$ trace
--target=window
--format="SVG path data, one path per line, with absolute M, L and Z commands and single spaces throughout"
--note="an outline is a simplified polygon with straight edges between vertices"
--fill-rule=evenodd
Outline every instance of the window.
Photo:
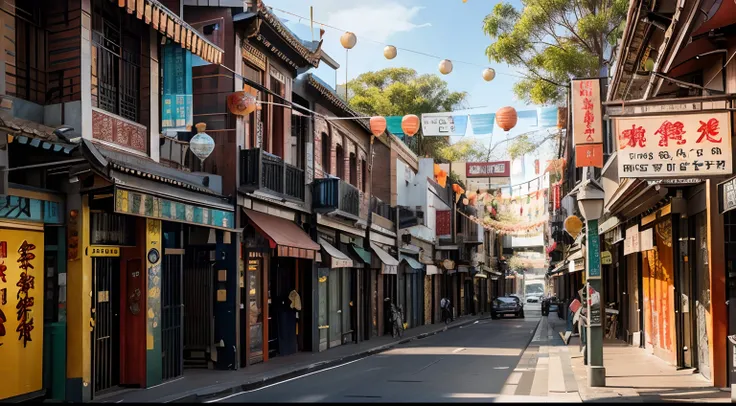
M 351 153 L 349 157 L 349 167 L 350 173 L 349 175 L 350 179 L 350 183 L 354 186 L 358 187 L 357 166 L 357 160 L 356 155 L 355 153 Z
M 321 161 L 322 167 L 324 174 L 331 174 L 331 137 L 327 133 L 323 132 L 321 134 Z
M 367 167 L 366 160 L 362 158 L 361 163 L 361 190 L 363 191 L 367 191 Z
M 140 80 L 141 33 L 128 32 L 126 28 L 136 28 L 128 25 L 127 14 L 125 22 L 121 17 L 120 9 L 108 1 L 102 0 L 96 0 L 93 12 L 92 52 L 93 56 L 93 105 L 97 107 L 135 122 L 139 121 L 140 97 L 139 99 Z
M 270 108 L 272 115 L 271 141 L 266 150 L 269 152 L 282 158 L 284 157 L 284 133 L 285 129 L 284 120 L 284 107 L 275 105 L 270 105 Z M 270 90 L 276 94 L 283 96 L 284 85 L 280 82 L 271 77 Z M 270 102 L 275 103 L 283 103 L 282 101 L 272 96 L 269 96 Z
M 335 175 L 341 179 L 344 179 L 345 172 L 345 168 L 344 151 L 342 145 L 337 145 L 336 150 L 336 173 Z
M 293 110 L 291 118 L 291 154 L 292 164 L 301 169 L 305 169 L 305 144 L 307 140 L 309 132 L 309 117 L 300 114 L 303 110 Z M 292 92 L 292 101 L 297 104 L 306 107 L 309 105 L 307 101 L 296 94 Z
M 8 69 L 6 81 L 14 78 L 14 86 L 8 86 L 8 93 L 20 98 L 43 105 L 47 103 L 46 96 L 47 89 L 46 66 L 46 34 L 43 25 L 40 3 L 36 0 L 26 0 L 21 2 L 17 2 L 15 22 L 15 69 Z M 14 87 L 15 93 L 11 92 Z
M 263 126 L 263 123 L 258 119 L 265 115 L 266 109 L 263 109 L 259 111 L 257 110 L 250 114 L 247 121 L 247 148 L 257 148 L 261 146 Z M 247 63 L 243 62 L 243 76 L 248 79 L 260 85 L 263 85 L 263 72 L 258 69 L 253 67 Z M 263 92 L 259 92 L 259 100 L 263 100 Z

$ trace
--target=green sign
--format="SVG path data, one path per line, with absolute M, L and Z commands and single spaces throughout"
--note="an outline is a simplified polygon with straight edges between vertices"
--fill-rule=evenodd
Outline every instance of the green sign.
M 600 244 L 598 232 L 598 220 L 591 220 L 587 222 L 587 241 L 588 263 L 588 277 L 601 277 L 600 249 Z

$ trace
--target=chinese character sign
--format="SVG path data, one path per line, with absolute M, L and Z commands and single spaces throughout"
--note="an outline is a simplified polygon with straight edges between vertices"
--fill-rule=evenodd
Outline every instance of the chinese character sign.
M 600 79 L 572 80 L 573 135 L 574 145 L 589 144 L 603 143 L 602 130 L 602 120 L 600 90 Z
M 0 386 L 0 399 L 21 395 L 42 389 L 43 372 L 44 306 L 44 241 L 43 232 L 0 228 L 0 304 L 0 357 L 3 361 L 0 365 L 0 375 L 2 379 Z
M 630 178 L 702 177 L 706 176 L 727 175 L 732 173 L 731 140 L 731 128 L 729 112 L 708 112 L 710 113 L 687 114 L 676 116 L 651 116 L 616 118 L 614 123 L 618 154 L 619 177 Z

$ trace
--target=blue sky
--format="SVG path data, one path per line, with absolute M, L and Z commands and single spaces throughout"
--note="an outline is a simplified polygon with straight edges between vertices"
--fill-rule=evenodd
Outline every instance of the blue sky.
M 482 32 L 483 18 L 491 12 L 496 3 L 482 0 L 428 0 L 374 0 L 370 2 L 355 0 L 266 0 L 266 4 L 274 8 L 274 13 L 281 18 L 288 20 L 287 26 L 304 39 L 311 39 L 309 24 L 310 5 L 314 7 L 314 17 L 315 21 L 355 33 L 358 39 L 357 44 L 349 53 L 348 76 L 351 80 L 363 72 L 379 70 L 388 67 L 411 67 L 421 74 L 427 73 L 438 74 L 438 59 L 399 50 L 396 59 L 386 60 L 383 56 L 384 43 L 434 55 L 453 60 L 454 70 L 448 75 L 443 76 L 451 90 L 468 92 L 467 107 L 483 107 L 469 112 L 494 112 L 504 106 L 512 106 L 519 110 L 534 109 L 538 106 L 526 105 L 513 97 L 512 86 L 517 79 L 503 74 L 517 74 L 517 68 L 489 62 L 484 51 L 492 40 Z M 345 83 L 345 51 L 339 43 L 339 38 L 344 32 L 325 27 L 323 50 L 342 66 L 337 73 L 337 84 Z M 497 126 L 492 137 L 479 137 L 486 145 L 532 129 L 527 123 L 521 122 L 507 134 Z M 333 87 L 336 83 L 335 71 L 322 63 L 315 73 Z M 487 82 L 481 77 L 482 67 L 464 64 L 459 61 L 495 68 L 497 75 L 493 81 Z M 298 17 L 280 12 L 278 8 L 307 18 L 300 22 Z M 520 7 L 520 0 L 510 0 L 516 7 Z M 318 38 L 319 25 L 315 25 L 315 38 Z M 542 152 L 542 159 L 547 159 L 547 153 Z

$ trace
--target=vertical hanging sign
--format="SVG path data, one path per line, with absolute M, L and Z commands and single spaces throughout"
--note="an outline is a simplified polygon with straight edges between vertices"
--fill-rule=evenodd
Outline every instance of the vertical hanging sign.
M 590 166 L 603 168 L 603 146 L 601 108 L 600 79 L 580 79 L 572 81 L 573 136 L 575 148 L 575 160 L 576 167 L 585 167 Z
M 170 43 L 163 47 L 163 87 L 161 120 L 162 126 L 162 131 L 168 130 L 191 131 L 193 123 L 193 106 L 192 95 L 193 91 L 192 78 L 192 53 L 178 44 Z

